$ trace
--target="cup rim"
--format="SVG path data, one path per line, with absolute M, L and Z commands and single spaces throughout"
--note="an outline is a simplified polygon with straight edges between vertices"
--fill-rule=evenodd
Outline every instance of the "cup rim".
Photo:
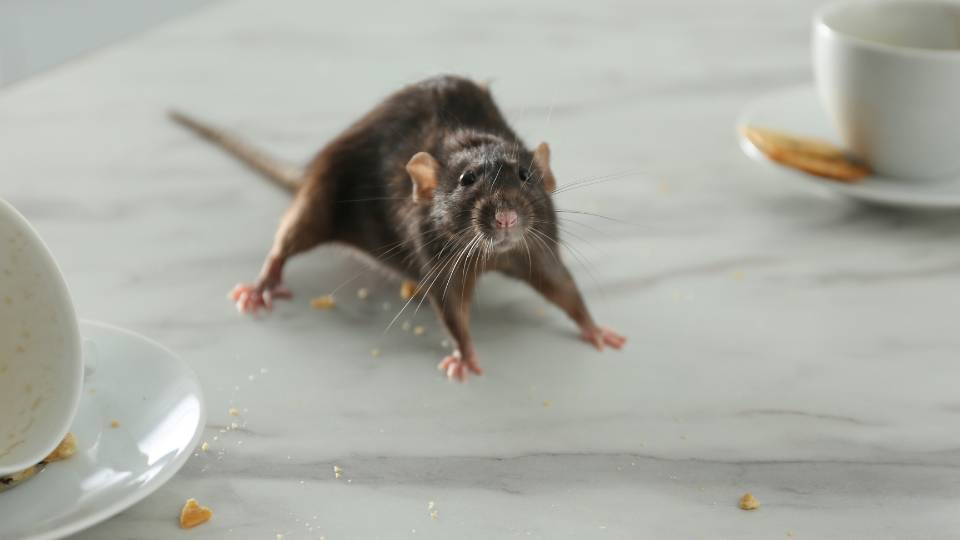
M 0 214 L 12 217 L 12 221 L 19 224 L 19 228 L 30 237 L 30 242 L 33 243 L 52 270 L 53 275 L 59 278 L 49 285 L 57 290 L 57 296 L 66 300 L 64 308 L 64 316 L 68 318 L 67 325 L 70 335 L 66 337 L 68 341 L 67 352 L 72 352 L 74 383 L 70 390 L 68 414 L 63 415 L 58 424 L 58 436 L 55 440 L 49 441 L 42 447 L 38 447 L 37 453 L 25 461 L 0 464 L 0 475 L 13 474 L 32 467 L 56 449 L 69 430 L 78 411 L 83 389 L 83 360 L 78 318 L 69 290 L 62 272 L 50 249 L 36 230 L 22 214 L 6 200 L 0 197 Z M 46 450 L 41 454 L 41 448 Z
M 960 10 L 960 3 L 944 0 L 837 0 L 821 7 L 816 10 L 813 17 L 814 30 L 851 45 L 884 53 L 913 58 L 922 58 L 940 60 L 951 62 L 960 62 L 960 49 L 933 49 L 889 44 L 857 37 L 836 29 L 826 22 L 826 17 L 842 9 L 857 5 L 897 4 L 904 5 L 925 5 L 949 7 Z

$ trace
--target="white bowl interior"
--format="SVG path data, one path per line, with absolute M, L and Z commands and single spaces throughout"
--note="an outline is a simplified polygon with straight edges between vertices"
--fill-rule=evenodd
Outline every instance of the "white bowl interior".
M 894 46 L 910 48 L 960 51 L 960 5 L 946 2 L 896 1 L 864 2 L 860 1 L 834 5 L 822 13 L 822 22 L 838 33 L 871 42 Z
M 83 378 L 79 331 L 73 306 L 64 280 L 53 258 L 38 235 L 21 215 L 8 204 L 0 199 L 0 475 L 13 473 L 33 465 L 54 449 L 66 433 L 78 406 Z

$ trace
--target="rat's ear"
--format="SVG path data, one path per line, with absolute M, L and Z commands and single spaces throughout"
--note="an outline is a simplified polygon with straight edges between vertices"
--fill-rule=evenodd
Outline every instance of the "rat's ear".
M 407 164 L 406 169 L 413 183 L 413 199 L 415 202 L 423 200 L 428 201 L 432 199 L 433 193 L 437 185 L 439 169 L 439 164 L 429 153 L 421 151 L 414 155 Z
M 542 172 L 542 182 L 544 187 L 547 192 L 553 192 L 556 188 L 556 180 L 549 165 L 550 155 L 550 149 L 546 142 L 541 142 L 534 151 L 533 156 L 533 160 L 537 167 Z

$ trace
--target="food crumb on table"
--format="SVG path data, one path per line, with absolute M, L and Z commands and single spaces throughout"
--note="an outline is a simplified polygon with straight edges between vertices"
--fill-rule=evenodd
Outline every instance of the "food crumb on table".
M 365 299 L 369 296 L 369 292 L 367 288 L 359 288 L 357 291 L 357 297 L 360 299 Z
M 310 302 L 311 307 L 318 310 L 328 310 L 333 308 L 336 306 L 336 302 L 332 295 L 326 295 L 314 298 Z
M 228 415 L 236 417 L 240 415 L 240 410 L 234 407 L 232 407 L 228 409 Z
M 120 422 L 117 420 L 112 420 L 110 423 L 110 427 L 114 429 L 119 428 L 120 426 Z
M 757 509 L 760 507 L 760 503 L 752 494 L 748 492 L 741 497 L 739 501 L 739 506 L 741 509 L 749 511 Z
M 195 527 L 208 521 L 213 517 L 213 513 L 211 509 L 200 505 L 196 499 L 190 498 L 185 503 L 181 510 L 179 523 L 181 528 L 187 529 Z
M 409 300 L 415 295 L 417 286 L 416 282 L 410 281 L 404 281 L 401 286 L 400 295 L 403 300 Z

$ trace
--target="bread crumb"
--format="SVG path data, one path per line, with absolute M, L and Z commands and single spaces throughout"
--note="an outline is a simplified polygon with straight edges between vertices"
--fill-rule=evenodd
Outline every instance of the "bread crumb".
M 208 521 L 213 517 L 213 513 L 211 509 L 207 507 L 200 506 L 196 499 L 190 497 L 186 502 L 181 510 L 179 523 L 181 528 L 186 529 L 192 528 Z
M 413 328 L 413 331 L 414 335 L 420 336 L 424 334 L 426 332 L 426 328 L 422 325 L 418 325 Z
M 202 443 L 200 449 L 202 450 L 200 451 L 207 452 L 209 449 L 209 445 L 206 441 Z
M 357 297 L 360 299 L 365 299 L 368 297 L 369 293 L 368 289 L 364 288 L 361 288 L 357 290 Z
M 759 501 L 750 493 L 748 492 L 741 497 L 739 501 L 739 507 L 744 510 L 748 511 L 758 509 L 760 505 Z
M 234 407 L 232 407 L 228 409 L 228 415 L 236 417 L 240 415 L 240 410 Z
M 379 348 L 373 348 L 371 351 L 371 356 L 375 358 L 377 358 L 380 356 L 381 352 Z
M 429 501 L 427 506 L 428 510 L 433 510 L 435 507 L 435 502 L 433 501 Z
M 543 407 L 549 407 L 552 405 L 552 401 L 550 400 L 544 400 L 542 403 Z
M 438 518 L 438 510 L 437 510 L 433 509 L 435 510 L 430 511 L 430 516 L 433 520 L 437 520 Z
M 46 457 L 43 461 L 49 463 L 67 459 L 74 455 L 76 448 L 76 436 L 72 433 L 68 433 L 54 451 Z
M 277 533 L 275 537 L 276 539 L 277 540 L 284 540 L 284 535 L 280 533 Z
M 112 420 L 110 424 L 110 427 L 114 429 L 119 428 L 120 426 L 120 422 L 117 420 Z
M 338 479 L 342 477 L 343 469 L 336 465 L 334 465 L 333 470 L 334 470 L 335 478 L 339 478 Z
M 417 283 L 412 281 L 404 281 L 401 286 L 400 295 L 403 300 L 409 300 L 415 295 L 417 287 Z
M 326 295 L 318 297 L 311 300 L 311 307 L 318 310 L 328 310 L 333 308 L 336 306 L 336 302 L 332 295 Z

